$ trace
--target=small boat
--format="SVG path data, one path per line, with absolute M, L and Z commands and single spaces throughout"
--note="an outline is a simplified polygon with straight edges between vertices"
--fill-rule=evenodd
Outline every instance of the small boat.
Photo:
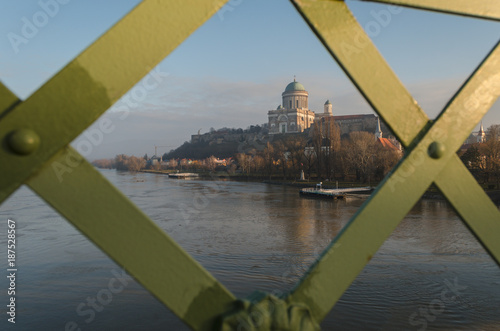
M 302 196 L 323 198 L 334 199 L 345 199 L 348 194 L 351 194 L 365 192 L 369 192 L 374 189 L 371 187 L 362 187 L 348 188 L 326 189 L 322 189 L 322 184 L 321 182 L 315 186 L 317 187 L 311 188 L 304 188 L 299 191 L 299 194 Z
M 168 175 L 170 179 L 171 178 L 176 178 L 181 179 L 190 178 L 194 178 L 199 177 L 199 174 L 195 173 L 172 173 Z

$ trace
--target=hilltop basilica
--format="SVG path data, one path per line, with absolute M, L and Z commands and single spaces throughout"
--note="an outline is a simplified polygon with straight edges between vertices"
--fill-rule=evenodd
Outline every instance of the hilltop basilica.
M 295 80 L 288 84 L 282 94 L 282 104 L 278 106 L 276 110 L 272 110 L 268 111 L 268 124 L 269 134 L 299 133 L 311 127 L 314 122 L 322 119 L 326 120 L 333 119 L 340 129 L 342 135 L 347 135 L 351 132 L 356 131 L 366 131 L 373 132 L 380 137 L 383 135 L 378 122 L 378 117 L 373 114 L 334 116 L 331 102 L 327 100 L 324 105 L 324 111 L 321 113 L 317 113 L 308 108 L 308 93 L 303 85 Z M 387 128 L 382 124 L 383 131 L 388 132 Z

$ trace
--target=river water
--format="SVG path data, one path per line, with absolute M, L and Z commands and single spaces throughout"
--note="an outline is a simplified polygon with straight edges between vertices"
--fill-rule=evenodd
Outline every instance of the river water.
M 343 201 L 332 201 L 300 198 L 297 188 L 256 183 L 196 180 L 174 180 L 162 175 L 101 170 L 103 174 L 122 191 L 235 295 L 243 297 L 256 290 L 271 292 L 285 292 L 291 289 L 319 253 L 343 227 L 365 200 L 356 198 Z M 323 330 L 500 330 L 500 269 L 444 201 L 426 200 L 418 203 L 376 254 L 322 323 Z M 15 219 L 17 228 L 16 325 L 9 324 L 4 311 L 0 329 L 25 330 L 65 330 L 77 325 L 82 330 L 188 330 L 185 326 L 151 295 L 123 273 L 119 267 L 27 188 L 21 188 L 0 207 L 0 247 L 6 257 L 7 235 L 7 218 Z M 116 290 L 112 297 L 101 297 L 101 305 L 91 306 L 88 300 L 93 300 L 102 289 L 107 289 L 111 281 Z M 9 285 L 4 276 L 0 286 L 2 307 L 8 303 L 7 289 Z

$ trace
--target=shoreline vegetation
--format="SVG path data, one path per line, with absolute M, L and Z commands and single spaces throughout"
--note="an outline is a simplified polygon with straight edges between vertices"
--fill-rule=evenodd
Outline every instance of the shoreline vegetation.
M 140 157 L 121 154 L 112 159 L 102 159 L 91 162 L 95 167 L 129 171 L 139 171 L 164 174 L 173 173 L 196 173 L 201 178 L 224 179 L 246 181 L 255 181 L 300 187 L 311 187 L 322 181 L 324 188 L 343 188 L 368 186 L 376 187 L 396 165 L 406 152 L 385 138 L 377 137 L 371 133 L 363 131 L 354 131 L 345 136 L 340 136 L 340 130 L 334 121 L 319 121 L 310 131 L 298 134 L 281 134 L 273 135 L 273 139 L 265 144 L 256 144 L 250 149 L 237 148 L 223 158 L 222 153 L 203 158 L 188 158 L 188 149 L 199 148 L 204 149 L 206 146 L 199 142 L 186 143 L 178 149 L 162 156 Z M 494 192 L 500 191 L 500 125 L 491 125 L 485 135 L 486 141 L 464 145 L 457 153 L 461 160 L 482 187 L 497 205 L 500 200 L 500 194 Z M 433 184 L 424 195 L 425 199 L 444 199 L 438 189 Z M 214 142 L 212 148 L 225 150 Z
M 202 172 L 194 179 L 211 180 L 227 180 L 236 181 L 257 182 L 275 185 L 282 185 L 291 186 L 299 188 L 304 188 L 313 187 L 319 182 L 317 181 L 285 180 L 277 178 L 270 179 L 265 176 L 250 176 L 238 174 L 216 173 L 210 173 Z M 337 188 L 337 183 L 339 188 L 345 188 L 365 186 L 370 186 L 374 189 L 378 186 L 379 182 L 366 184 L 367 183 L 353 182 L 348 182 L 340 181 L 336 182 L 324 181 L 321 186 L 326 189 L 333 189 Z M 423 195 L 420 199 L 437 200 L 447 201 L 444 197 L 433 184 Z M 500 190 L 484 188 L 486 193 L 489 197 L 497 206 L 500 205 Z M 136 172 L 166 175 L 179 172 L 174 171 L 170 171 L 147 169 L 143 169 Z M 364 195 L 368 197 L 373 191 L 366 193 L 358 193 L 357 196 Z
M 114 168 L 118 170 L 141 171 L 139 170 L 174 171 L 197 173 L 222 173 L 231 178 L 268 180 L 272 181 L 281 179 L 285 182 L 293 181 L 298 178 L 331 183 L 340 182 L 372 183 L 382 180 L 401 158 L 404 153 L 391 143 L 384 144 L 372 133 L 361 131 L 350 132 L 347 137 L 341 138 L 340 130 L 334 121 L 319 121 L 310 131 L 296 134 L 281 134 L 273 135 L 272 141 L 257 143 L 248 148 L 238 148 L 246 145 L 240 145 L 229 154 L 217 154 L 202 158 L 191 154 L 186 146 L 193 148 L 197 147 L 201 148 L 206 146 L 199 142 L 187 143 L 183 145 L 184 154 L 176 150 L 162 156 L 155 155 L 149 158 L 147 154 L 142 157 L 130 156 L 122 154 L 116 155 L 114 159 L 106 159 L 96 160 L 92 163 L 98 168 Z M 212 147 L 223 148 L 214 143 Z

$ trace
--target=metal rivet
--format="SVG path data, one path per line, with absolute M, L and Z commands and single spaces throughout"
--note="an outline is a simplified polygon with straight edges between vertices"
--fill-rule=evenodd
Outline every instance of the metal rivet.
M 28 155 L 34 152 L 38 147 L 40 143 L 40 139 L 38 135 L 33 131 L 29 129 L 19 129 L 12 132 L 8 137 L 8 145 L 13 152 L 20 155 Z
M 432 158 L 437 159 L 441 158 L 445 153 L 446 149 L 444 145 L 444 144 L 441 143 L 436 141 L 430 144 L 428 149 L 428 153 Z

